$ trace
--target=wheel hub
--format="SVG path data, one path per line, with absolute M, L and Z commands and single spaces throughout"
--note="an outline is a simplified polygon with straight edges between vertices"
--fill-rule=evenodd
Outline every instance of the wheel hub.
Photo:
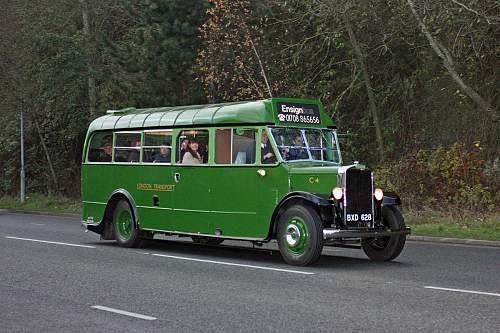
M 299 242 L 301 237 L 301 233 L 298 227 L 294 224 L 290 224 L 287 228 L 286 235 L 286 240 L 289 246 L 293 247 L 297 245 Z

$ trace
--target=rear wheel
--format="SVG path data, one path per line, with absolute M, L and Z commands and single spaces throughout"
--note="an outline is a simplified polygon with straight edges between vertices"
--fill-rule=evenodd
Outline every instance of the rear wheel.
M 140 237 L 140 231 L 136 227 L 134 221 L 133 216 L 130 205 L 127 200 L 121 199 L 117 204 L 114 211 L 113 216 L 113 223 L 115 230 L 115 238 L 118 244 L 123 247 L 138 247 L 141 245 L 142 241 Z
M 319 259 L 323 246 L 323 230 L 322 223 L 320 218 L 314 209 L 308 206 L 298 205 L 292 205 L 280 217 L 278 222 L 277 239 L 281 255 L 288 264 L 299 266 L 304 266 L 313 264 Z
M 394 259 L 399 256 L 404 246 L 406 239 L 406 235 L 394 235 L 392 236 L 366 239 L 362 241 L 362 247 L 365 253 L 371 260 L 378 261 L 389 261 Z M 403 217 L 397 208 L 393 206 L 384 206 L 382 209 L 382 221 L 386 227 L 392 230 L 401 230 L 405 228 L 405 225 Z

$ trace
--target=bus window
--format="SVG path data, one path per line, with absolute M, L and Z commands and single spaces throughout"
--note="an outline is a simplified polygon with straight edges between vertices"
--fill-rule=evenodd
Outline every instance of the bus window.
M 241 129 L 218 129 L 216 132 L 216 151 L 215 162 L 218 164 L 255 164 L 255 129 Z
M 93 135 L 90 142 L 88 151 L 87 162 L 111 162 L 112 148 L 112 132 L 98 132 Z
M 208 154 L 209 134 L 208 130 L 186 130 L 180 132 L 177 138 L 177 148 L 176 159 L 177 163 L 182 164 L 206 164 L 208 161 Z
M 123 132 L 121 133 L 115 133 L 115 143 L 114 162 L 139 162 L 140 157 L 141 137 L 141 132 Z
M 143 162 L 150 163 L 170 163 L 171 159 L 172 139 L 172 133 L 169 129 L 168 131 L 145 131 L 144 134 L 143 156 Z

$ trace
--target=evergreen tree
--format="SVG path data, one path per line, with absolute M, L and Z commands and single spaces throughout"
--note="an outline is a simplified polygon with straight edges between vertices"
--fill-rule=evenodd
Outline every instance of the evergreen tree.
M 134 79 L 131 83 L 131 93 L 135 102 L 140 106 L 178 105 L 200 103 L 204 101 L 200 84 L 194 80 L 196 67 L 195 60 L 199 44 L 198 29 L 204 21 L 207 8 L 207 2 L 199 0 L 192 1 L 178 0 L 138 0 L 124 2 L 130 16 L 135 22 L 126 41 L 116 46 L 115 55 L 119 57 L 124 70 L 132 74 Z

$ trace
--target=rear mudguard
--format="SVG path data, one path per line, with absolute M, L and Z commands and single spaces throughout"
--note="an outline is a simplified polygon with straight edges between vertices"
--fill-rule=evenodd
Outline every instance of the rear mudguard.
M 116 189 L 111 195 L 107 202 L 103 217 L 100 224 L 96 225 L 87 225 L 86 228 L 91 231 L 92 231 L 101 235 L 103 239 L 114 239 L 112 224 L 110 222 L 112 219 L 112 214 L 115 206 L 118 201 L 123 198 L 127 200 L 130 206 L 132 212 L 133 218 L 134 223 L 136 228 L 138 228 L 138 214 L 136 205 L 135 201 L 129 192 L 124 189 Z

